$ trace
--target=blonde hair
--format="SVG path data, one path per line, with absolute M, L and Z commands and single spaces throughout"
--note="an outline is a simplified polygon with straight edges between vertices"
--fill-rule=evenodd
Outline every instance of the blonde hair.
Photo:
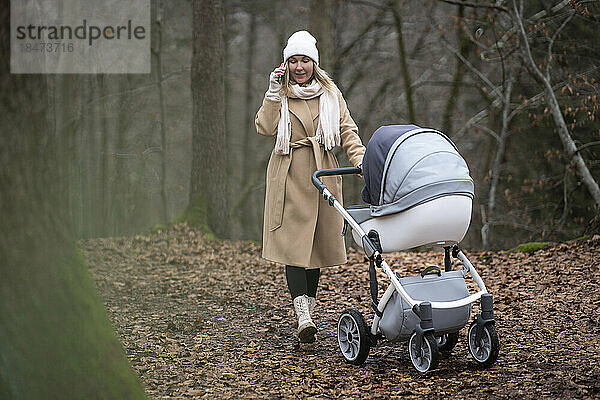
M 326 71 L 319 67 L 318 64 L 311 60 L 313 63 L 313 73 L 310 80 L 314 79 L 326 90 L 332 93 L 336 93 L 337 87 L 333 81 L 329 76 Z M 282 88 L 279 95 L 288 97 L 292 90 L 292 81 L 290 75 L 289 68 L 286 68 L 283 78 L 282 83 Z M 288 62 L 286 59 L 286 64 Z

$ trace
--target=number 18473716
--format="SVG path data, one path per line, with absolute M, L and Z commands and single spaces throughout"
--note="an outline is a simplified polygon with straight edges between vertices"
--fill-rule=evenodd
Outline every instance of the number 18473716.
M 26 53 L 46 53 L 69 52 L 74 52 L 74 43 L 70 42 L 65 43 L 57 42 L 28 42 L 26 43 L 19 43 L 20 51 Z

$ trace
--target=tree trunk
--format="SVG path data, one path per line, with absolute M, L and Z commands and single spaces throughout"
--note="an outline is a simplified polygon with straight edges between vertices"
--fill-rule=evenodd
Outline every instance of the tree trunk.
M 108 113 L 106 104 L 106 100 L 102 99 L 99 106 L 100 108 L 99 116 L 100 120 L 100 132 L 101 142 L 99 152 L 100 161 L 99 202 L 100 203 L 98 207 L 100 220 L 98 226 L 100 236 L 108 236 L 110 220 L 109 211 L 109 182 L 108 184 L 109 170 L 108 156 L 109 150 L 108 146 L 109 140 L 109 133 L 107 121 L 108 117 Z M 105 74 L 98 74 L 99 93 L 103 99 L 108 92 L 107 89 L 107 79 Z
M 319 66 L 329 73 L 333 73 L 334 57 L 334 37 L 333 10 L 336 0 L 310 0 L 309 11 L 309 28 L 310 32 L 317 40 L 317 46 L 319 50 Z
M 160 194 L 161 198 L 160 217 L 161 223 L 168 223 L 168 204 L 166 184 L 167 143 L 166 136 L 166 97 L 164 93 L 162 66 L 162 4 L 161 0 L 155 0 L 153 6 L 155 28 L 155 32 L 152 52 L 154 61 L 156 81 L 157 88 L 159 93 L 161 150 L 160 155 Z
M 91 237 L 99 237 L 102 233 L 102 202 L 103 198 L 102 193 L 102 140 L 103 130 L 102 121 L 104 118 L 101 107 L 103 100 L 101 99 L 103 92 L 101 75 L 90 75 L 91 91 L 94 100 L 89 107 L 89 115 L 91 119 L 92 128 L 88 136 L 89 152 L 88 156 L 90 160 L 88 175 L 90 183 L 90 200 L 89 204 L 91 208 L 88 217 L 91 224 Z
M 402 29 L 401 8 L 399 0 L 394 0 L 392 9 L 396 28 L 399 51 L 400 63 L 404 83 L 404 87 L 408 111 L 408 118 L 410 123 L 417 124 L 414 108 L 413 96 L 410 75 L 407 63 L 407 55 L 405 49 L 404 39 Z
M 496 138 L 497 148 L 491 169 L 491 178 L 488 199 L 488 206 L 486 216 L 483 221 L 482 234 L 482 242 L 483 248 L 487 250 L 489 246 L 489 239 L 495 216 L 496 194 L 499 178 L 502 168 L 502 161 L 504 157 L 506 146 L 506 141 L 509 135 L 508 126 L 510 122 L 509 120 L 510 104 L 512 92 L 513 82 L 512 74 L 510 73 L 506 88 L 504 91 L 502 100 L 503 104 L 501 127 L 500 135 Z
M 463 62 L 457 56 L 454 75 L 451 88 L 444 110 L 442 125 L 442 131 L 449 135 L 452 135 L 452 115 L 457 104 L 461 85 L 466 69 Z M 459 54 L 465 59 L 467 59 L 471 47 L 469 38 L 465 33 L 465 28 L 462 22 L 464 17 L 464 6 L 460 5 L 458 8 L 458 16 L 457 41 Z
M 126 197 L 125 193 L 129 185 L 127 184 L 128 176 L 125 170 L 126 167 L 124 158 L 119 154 L 126 153 L 126 137 L 127 125 L 126 120 L 128 116 L 127 110 L 129 97 L 127 89 L 130 89 L 129 80 L 129 76 L 120 76 L 117 81 L 117 85 L 119 94 L 116 122 L 116 142 L 114 159 L 115 169 L 115 174 L 112 191 L 112 213 L 114 217 L 114 227 L 113 234 L 118 235 L 123 234 L 128 218 Z
M 223 17 L 221 2 L 214 0 L 193 0 L 193 52 L 191 78 L 193 106 L 192 131 L 192 163 L 189 205 L 187 214 L 189 222 L 215 234 L 220 237 L 226 237 L 228 233 L 228 184 L 227 163 L 229 150 L 227 146 L 225 127 L 225 111 Z
M 245 87 L 246 97 L 244 113 L 245 119 L 244 125 L 245 131 L 244 140 L 242 150 L 243 163 L 242 174 L 242 186 L 248 184 L 250 180 L 252 169 L 252 165 L 256 158 L 256 154 L 252 145 L 252 138 L 256 136 L 254 122 L 253 97 L 254 93 L 253 82 L 256 37 L 256 15 L 251 12 L 249 23 L 247 40 L 248 44 L 246 58 L 246 78 Z M 256 231 L 255 227 L 257 224 L 253 220 L 255 215 L 256 203 L 253 198 L 253 201 L 246 201 L 241 209 L 241 217 L 242 231 L 245 237 L 255 237 Z M 250 196 L 251 199 L 256 196 Z
M 96 155 L 97 147 L 95 143 L 97 128 L 96 123 L 97 121 L 95 109 L 95 104 L 91 100 L 96 96 L 95 83 L 95 76 L 90 75 L 85 78 L 87 89 L 87 98 L 83 112 L 85 116 L 85 127 L 82 137 L 82 146 L 80 150 L 82 153 L 82 182 L 83 212 L 82 217 L 83 229 L 83 238 L 90 238 L 96 236 L 96 188 Z

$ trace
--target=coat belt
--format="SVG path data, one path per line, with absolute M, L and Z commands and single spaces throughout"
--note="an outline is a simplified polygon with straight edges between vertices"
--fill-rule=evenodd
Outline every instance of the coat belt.
M 282 221 L 285 198 L 286 182 L 293 155 L 293 150 L 304 147 L 312 147 L 313 153 L 315 159 L 317 170 L 322 169 L 322 153 L 324 148 L 313 135 L 294 142 L 290 143 L 290 153 L 287 155 L 281 155 L 278 157 L 282 157 L 280 166 L 277 172 L 276 191 L 276 197 L 274 202 L 273 217 L 270 223 L 269 230 L 273 231 L 281 226 Z M 311 179 L 310 171 L 307 171 L 307 180 Z

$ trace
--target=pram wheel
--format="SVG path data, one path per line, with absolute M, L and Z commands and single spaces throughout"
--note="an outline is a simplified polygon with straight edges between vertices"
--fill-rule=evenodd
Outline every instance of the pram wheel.
M 419 349 L 416 343 L 416 332 L 414 332 L 410 338 L 409 343 L 409 354 L 414 367 L 420 372 L 424 373 L 437 367 L 439 359 L 438 343 L 436 337 L 431 333 L 426 333 L 423 337 L 421 345 Z
M 438 337 L 436 337 L 437 341 L 438 347 L 439 352 L 444 353 L 450 353 L 457 343 L 458 341 L 458 332 L 452 332 L 454 333 L 443 334 Z
M 346 362 L 356 365 L 362 364 L 368 356 L 370 350 L 368 334 L 368 327 L 361 313 L 354 309 L 348 309 L 343 312 L 339 318 L 337 331 L 338 343 L 342 354 Z
M 468 350 L 476 362 L 482 367 L 487 367 L 493 364 L 497 359 L 499 351 L 499 342 L 497 333 L 494 324 L 486 324 L 483 329 L 482 336 L 478 343 L 476 342 L 477 322 L 473 322 L 470 326 L 467 334 Z

